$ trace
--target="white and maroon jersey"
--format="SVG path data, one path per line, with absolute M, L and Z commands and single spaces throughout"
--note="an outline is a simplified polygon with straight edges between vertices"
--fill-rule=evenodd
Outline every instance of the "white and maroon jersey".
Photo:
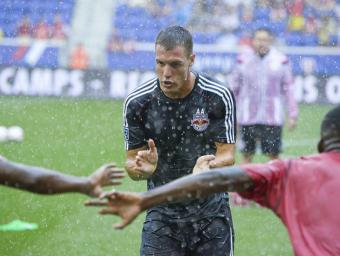
M 238 107 L 237 112 L 238 124 L 243 125 L 263 124 L 266 125 L 283 125 L 286 112 L 288 112 L 289 117 L 293 118 L 297 118 L 297 104 L 294 97 L 293 86 L 293 79 L 291 70 L 287 56 L 277 50 L 273 47 L 267 55 L 262 58 L 251 49 L 240 54 L 237 59 L 237 66 L 231 75 L 230 86 L 234 93 Z

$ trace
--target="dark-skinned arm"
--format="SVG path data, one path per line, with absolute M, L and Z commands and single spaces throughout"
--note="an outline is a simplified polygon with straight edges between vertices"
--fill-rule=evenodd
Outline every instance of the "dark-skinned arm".
M 102 192 L 102 186 L 118 185 L 122 182 L 114 179 L 120 179 L 124 177 L 123 171 L 118 168 L 113 164 L 103 165 L 91 175 L 87 177 L 80 177 L 64 174 L 60 172 L 39 167 L 26 165 L 13 162 L 1 157 L 0 158 L 0 184 L 7 186 L 41 194 L 54 194 L 70 192 L 76 192 L 85 194 L 91 196 L 99 196 Z
M 203 172 L 195 175 L 191 175 L 181 178 L 162 186 L 149 191 L 142 194 L 141 209 L 144 210 L 154 206 L 165 202 L 176 201 L 192 198 L 199 198 L 206 197 L 214 193 L 231 191 L 242 192 L 250 189 L 253 185 L 251 177 L 243 170 L 239 167 L 227 167 L 223 168 L 217 168 L 212 171 Z
M 107 199 L 107 201 L 101 200 L 92 200 L 85 203 L 88 206 L 101 206 L 106 207 L 100 210 L 100 214 L 112 214 L 120 216 L 122 219 L 121 223 L 115 224 L 113 228 L 122 229 L 130 223 L 143 211 L 154 206 L 164 203 L 196 198 L 200 198 L 208 196 L 213 193 L 229 191 L 243 192 L 252 189 L 253 185 L 252 179 L 244 170 L 239 167 L 224 167 L 222 168 L 218 168 L 213 171 L 204 171 L 198 174 L 189 175 L 144 193 L 119 192 L 115 191 L 103 194 L 100 199 Z

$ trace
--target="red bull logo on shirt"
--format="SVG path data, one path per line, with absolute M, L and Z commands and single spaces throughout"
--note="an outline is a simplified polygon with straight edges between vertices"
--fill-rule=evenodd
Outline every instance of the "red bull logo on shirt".
M 191 120 L 191 124 L 194 129 L 199 132 L 206 130 L 210 122 L 209 117 L 208 119 L 208 114 L 206 114 L 203 108 L 200 111 L 199 107 L 194 115 L 193 113 L 193 119 Z

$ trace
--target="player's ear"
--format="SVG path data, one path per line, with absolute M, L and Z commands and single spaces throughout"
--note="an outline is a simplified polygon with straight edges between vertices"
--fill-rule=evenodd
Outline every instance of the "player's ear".
M 190 68 L 194 63 L 195 59 L 195 55 L 196 54 L 192 53 L 189 58 L 189 64 Z

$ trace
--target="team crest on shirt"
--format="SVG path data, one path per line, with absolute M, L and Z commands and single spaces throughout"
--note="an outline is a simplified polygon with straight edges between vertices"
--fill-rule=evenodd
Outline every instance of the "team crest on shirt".
M 210 121 L 208 117 L 208 116 L 207 112 L 206 114 L 203 108 L 199 109 L 199 107 L 194 115 L 193 113 L 193 119 L 192 117 L 191 124 L 192 126 L 196 131 L 201 132 L 207 129 L 208 125 L 209 125 Z

